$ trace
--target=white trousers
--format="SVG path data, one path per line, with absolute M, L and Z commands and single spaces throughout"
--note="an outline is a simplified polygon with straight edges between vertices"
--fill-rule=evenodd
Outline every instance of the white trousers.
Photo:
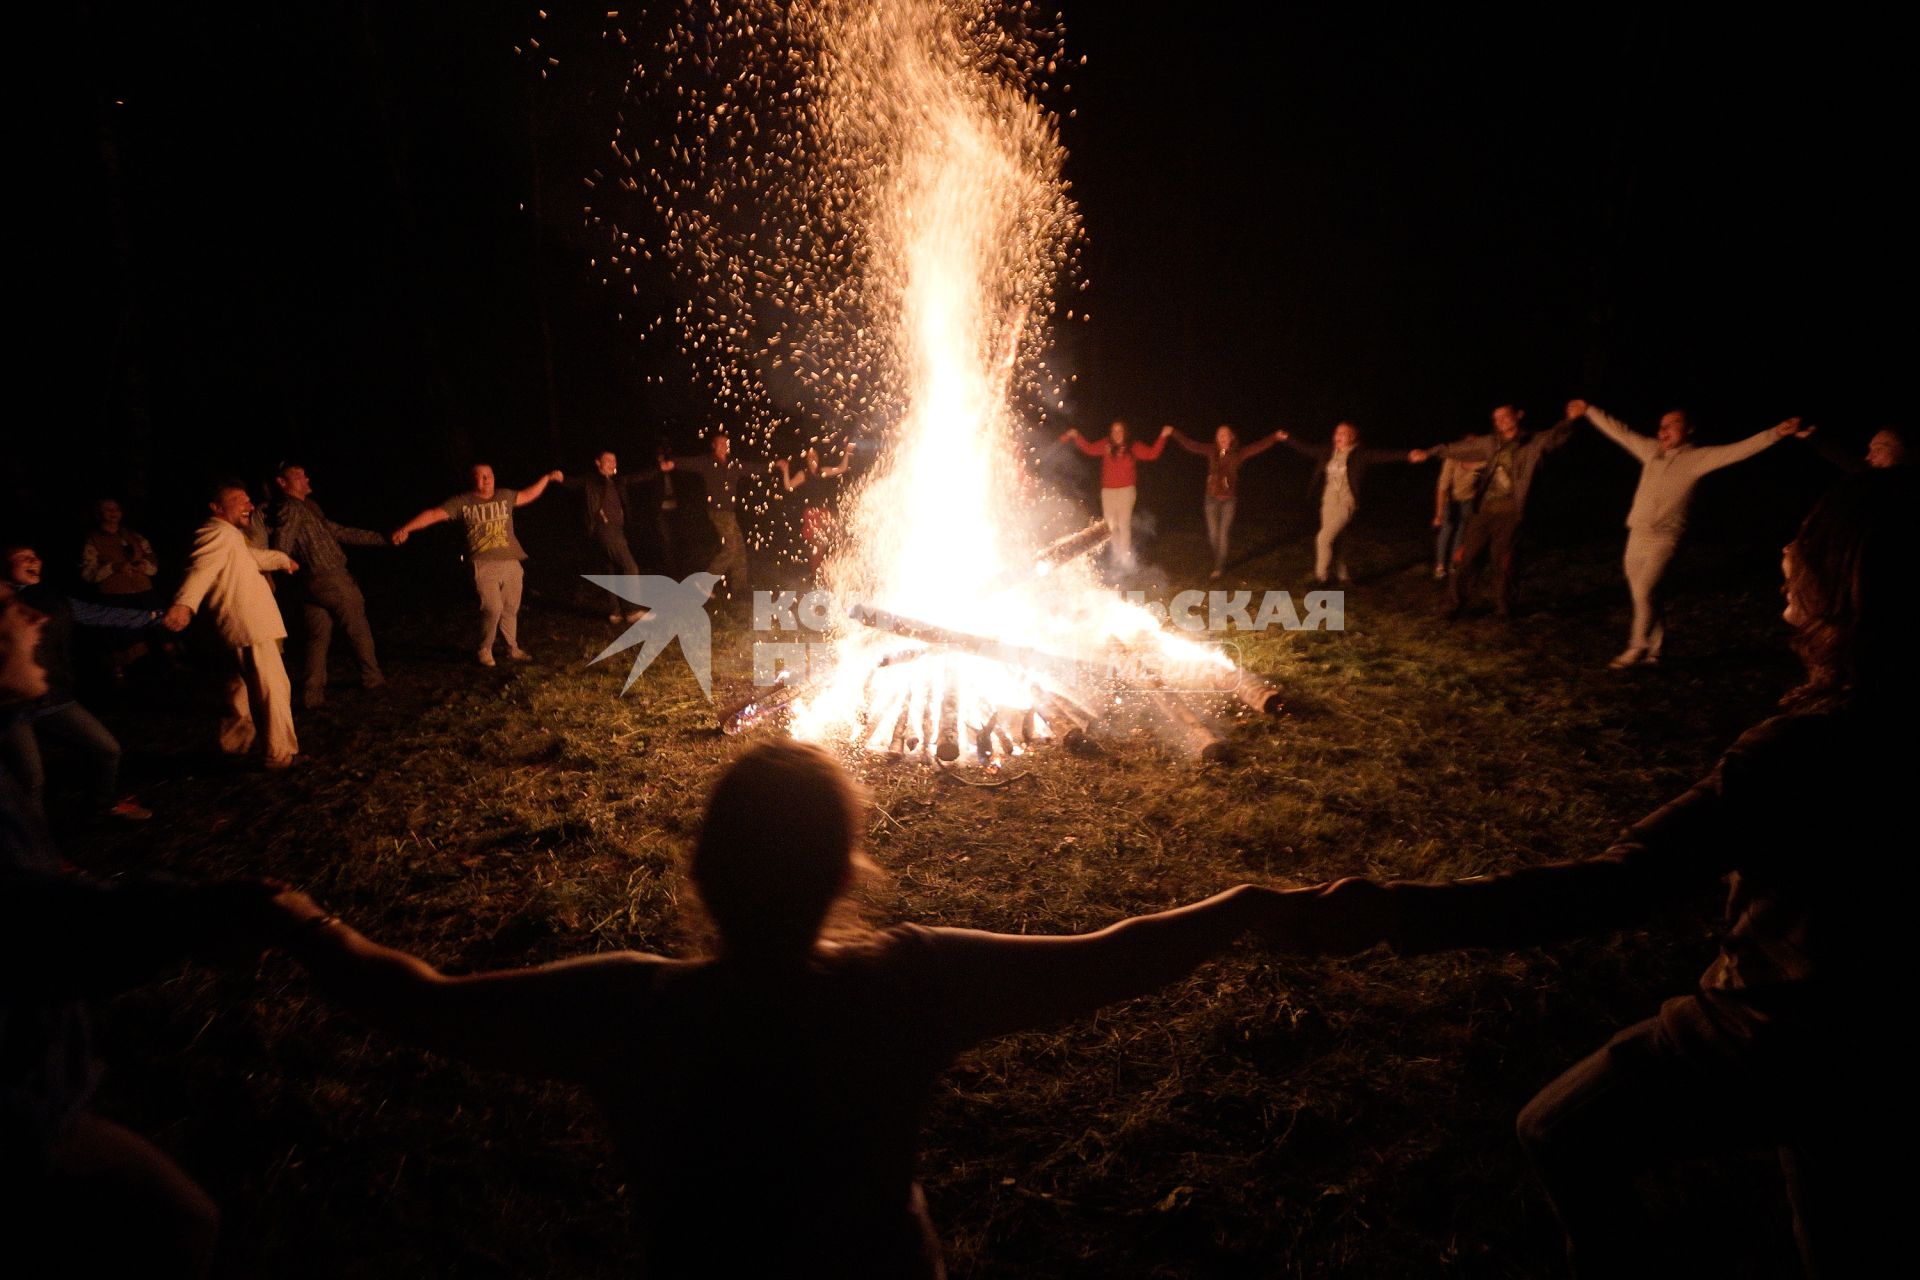
M 219 743 L 224 752 L 241 755 L 250 750 L 257 738 L 259 722 L 265 724 L 267 760 L 274 764 L 289 764 L 299 749 L 293 721 L 291 688 L 278 640 L 235 649 L 236 666 L 227 679 L 226 708 L 219 727 Z
M 1631 530 L 1623 559 L 1623 568 L 1632 601 L 1633 614 L 1628 649 L 1643 651 L 1658 656 L 1664 640 L 1664 620 L 1660 584 L 1665 572 L 1675 553 L 1679 540 L 1677 535 Z
M 1315 545 L 1315 578 L 1322 582 L 1335 575 L 1342 581 L 1348 580 L 1348 571 L 1339 541 L 1356 512 L 1356 505 L 1349 491 L 1337 490 L 1329 486 L 1322 499 L 1321 522 Z
M 1135 568 L 1131 538 L 1131 520 L 1138 489 L 1133 485 L 1122 488 L 1101 488 L 1102 515 L 1109 531 L 1113 561 L 1120 572 L 1129 573 Z

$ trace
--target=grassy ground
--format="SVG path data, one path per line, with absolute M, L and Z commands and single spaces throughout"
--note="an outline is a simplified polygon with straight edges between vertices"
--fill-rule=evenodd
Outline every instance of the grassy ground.
M 1320 962 L 1239 951 L 1174 988 L 1058 1030 L 989 1043 L 952 1070 L 927 1127 L 922 1170 L 956 1276 L 1533 1276 L 1557 1270 L 1558 1234 L 1510 1133 L 1513 1114 L 1540 1085 L 1705 966 L 1714 904 L 1708 895 L 1639 932 L 1533 952 Z M 1235 762 L 1203 768 L 1130 741 L 1097 758 L 1043 752 L 1023 780 L 994 791 L 958 787 L 917 766 L 861 764 L 876 801 L 869 845 L 889 878 L 872 893 L 871 916 L 1015 931 L 1078 931 L 1253 879 L 1292 886 L 1350 873 L 1455 877 L 1588 851 L 1696 776 L 1789 680 L 1767 556 L 1754 547 L 1695 546 L 1678 570 L 1677 657 L 1658 672 L 1608 673 L 1625 617 L 1612 540 L 1538 553 L 1529 568 L 1535 612 L 1512 627 L 1486 618 L 1443 627 L 1412 533 L 1360 546 L 1346 633 L 1252 637 L 1245 652 L 1288 692 L 1285 716 L 1227 718 Z M 677 864 L 713 775 L 745 742 L 721 738 L 686 667 L 670 654 L 622 698 L 623 668 L 585 667 L 611 629 L 583 609 L 536 599 L 526 617 L 538 664 L 481 671 L 464 654 L 465 603 L 453 588 L 396 582 L 375 593 L 375 621 L 394 682 L 377 696 L 348 688 L 300 725 L 311 762 L 287 776 L 224 771 L 193 748 L 209 727 L 204 688 L 161 690 L 158 714 L 106 708 L 128 733 L 152 824 L 69 839 L 75 861 L 99 873 L 272 874 L 303 885 L 370 934 L 461 970 L 616 948 L 685 950 L 693 935 Z M 313 998 L 295 967 L 274 957 L 254 976 L 185 971 L 118 1000 L 101 1019 L 110 1073 L 101 1106 L 173 1150 L 226 1207 L 225 1271 L 286 1276 L 608 1276 L 634 1273 L 623 1178 L 594 1115 L 575 1091 L 473 1071 L 379 1038 Z M 1767 1165 L 1759 1159 L 1718 1163 L 1699 1191 L 1666 1184 L 1665 1202 L 1732 1225 L 1696 1233 L 1690 1248 L 1763 1275 L 1788 1255 Z M 1295 537 L 1234 568 L 1249 586 L 1300 586 L 1306 546 Z M 749 636 L 721 628 L 716 682 L 745 684 Z M 1157 553 L 1184 578 L 1200 560 L 1197 541 L 1170 536 Z

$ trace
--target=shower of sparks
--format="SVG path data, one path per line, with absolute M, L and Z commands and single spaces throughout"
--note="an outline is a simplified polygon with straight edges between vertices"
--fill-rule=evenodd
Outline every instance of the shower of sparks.
M 660 231 L 651 242 L 588 210 L 612 237 L 612 266 L 662 259 L 687 299 L 673 320 L 731 435 L 765 448 L 799 421 L 806 443 L 875 440 L 879 455 L 844 496 L 837 541 L 821 575 L 836 599 L 1020 652 L 1014 660 L 895 634 L 837 616 L 831 673 L 810 672 L 792 706 L 792 730 L 802 738 L 933 754 L 936 738 L 985 764 L 1005 763 L 1035 731 L 1035 702 L 1062 693 L 1093 703 L 1111 691 L 1103 672 L 1118 654 L 1216 681 L 1232 664 L 1162 629 L 1150 615 L 1098 584 L 1085 557 L 1040 566 L 1040 548 L 1084 522 L 1033 478 L 1024 429 L 1063 401 L 1045 354 L 1059 295 L 1071 279 L 1080 228 L 1063 179 L 1058 114 L 1043 105 L 1068 64 L 1058 25 L 1031 5 L 980 0 L 682 0 L 666 33 L 632 65 L 627 95 L 662 125 L 657 136 L 629 136 L 625 117 L 612 146 L 626 189 L 648 195 Z

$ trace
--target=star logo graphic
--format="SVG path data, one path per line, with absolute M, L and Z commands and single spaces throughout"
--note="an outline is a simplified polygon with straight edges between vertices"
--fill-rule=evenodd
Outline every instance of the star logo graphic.
M 592 664 L 636 645 L 640 646 L 621 693 L 625 693 L 666 647 L 677 638 L 683 655 L 700 686 L 711 703 L 711 624 L 705 607 L 720 576 L 699 571 L 680 581 L 658 575 L 583 575 L 587 580 L 640 607 L 651 610 L 651 614 L 628 627 L 626 631 L 591 660 Z

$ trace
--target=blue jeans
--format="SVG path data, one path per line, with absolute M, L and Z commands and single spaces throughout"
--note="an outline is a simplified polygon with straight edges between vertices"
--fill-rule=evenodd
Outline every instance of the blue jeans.
M 79 703 L 68 701 L 51 707 L 36 709 L 18 717 L 8 727 L 0 743 L 9 769 L 34 806 L 42 809 L 45 774 L 41 748 L 41 738 L 64 745 L 85 759 L 89 804 L 103 812 L 116 802 L 121 747 L 110 731 Z
M 1215 570 L 1224 569 L 1229 553 L 1229 535 L 1235 512 L 1237 499 L 1231 498 L 1222 499 L 1209 497 L 1204 500 L 1203 512 Z

